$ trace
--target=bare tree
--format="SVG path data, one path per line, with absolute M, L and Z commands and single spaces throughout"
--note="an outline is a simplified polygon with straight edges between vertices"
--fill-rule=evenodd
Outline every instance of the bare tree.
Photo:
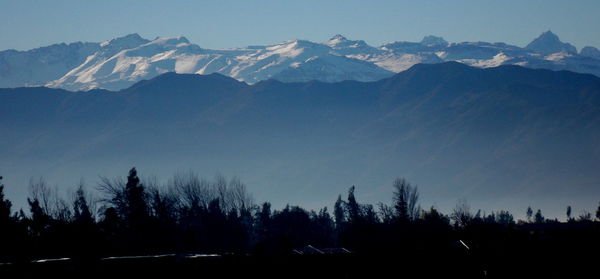
M 215 196 L 210 183 L 205 179 L 200 179 L 197 174 L 189 170 L 188 172 L 175 174 L 172 179 L 168 183 L 169 187 L 172 187 L 177 194 L 181 197 L 182 206 L 189 208 L 207 208 L 209 203 Z
M 395 218 L 395 213 L 394 208 L 388 205 L 383 203 L 379 203 L 379 217 L 383 222 L 388 224 L 393 222 Z
M 218 196 L 216 197 L 219 201 L 221 210 L 225 212 L 229 212 L 231 210 L 232 206 L 231 196 L 228 190 L 227 189 L 227 182 L 226 178 L 222 175 L 218 173 L 215 177 L 213 184 L 213 190 L 214 188 Z
M 240 178 L 234 177 L 229 181 L 229 187 L 228 192 L 230 192 L 231 200 L 230 202 L 234 208 L 239 211 L 245 210 L 251 208 L 254 204 L 252 196 L 248 192 L 245 184 L 241 182 Z
M 124 196 L 125 186 L 125 182 L 122 177 L 118 177 L 111 179 L 101 176 L 100 179 L 101 180 L 97 187 L 98 191 L 104 194 L 104 198 L 101 199 L 102 202 L 110 204 L 118 208 L 123 207 L 125 204 Z
M 473 216 L 470 210 L 470 207 L 465 199 L 460 199 L 459 201 L 453 210 L 452 215 L 451 213 L 451 218 L 454 222 L 456 226 L 463 227 L 464 227 L 470 223 L 473 218 Z
M 29 181 L 29 188 L 30 196 L 34 201 L 37 200 L 42 211 L 47 215 L 51 215 L 52 211 L 51 209 L 52 191 L 43 177 L 39 177 L 36 181 L 32 176 Z

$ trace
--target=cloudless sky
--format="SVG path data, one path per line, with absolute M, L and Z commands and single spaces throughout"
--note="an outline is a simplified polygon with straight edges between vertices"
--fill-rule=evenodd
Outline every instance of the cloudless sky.
M 318 0 L 255 0 L 160 1 L 154 0 L 135 1 L 119 0 L 88 1 L 62 0 L 42 1 L 20 0 L 0 0 L 0 50 L 9 49 L 24 50 L 60 42 L 89 41 L 98 42 L 131 33 L 138 33 L 149 40 L 159 36 L 173 36 L 184 35 L 192 42 L 206 48 L 225 48 L 261 44 L 271 44 L 295 38 L 317 41 L 325 41 L 335 34 L 340 33 L 351 39 L 362 39 L 373 45 L 399 40 L 420 41 L 423 36 L 431 34 L 442 36 L 451 42 L 472 41 L 503 42 L 523 46 L 544 31 L 551 29 L 564 41 L 569 42 L 580 48 L 587 45 L 600 47 L 600 0 L 416 0 L 412 1 L 390 0 L 342 0 L 338 1 Z

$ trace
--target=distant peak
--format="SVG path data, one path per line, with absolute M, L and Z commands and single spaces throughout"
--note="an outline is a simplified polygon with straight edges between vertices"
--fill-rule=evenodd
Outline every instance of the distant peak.
M 596 48 L 591 46 L 587 46 L 583 48 L 582 47 L 580 54 L 581 55 L 587 57 L 595 58 L 596 59 L 600 59 L 600 50 L 599 50 Z
M 554 33 L 550 30 L 544 32 L 536 39 L 544 39 L 549 40 L 556 41 L 560 42 L 560 38 Z
M 348 40 L 347 38 L 340 34 L 335 34 L 331 39 L 324 43 L 329 46 L 334 46 L 344 42 L 347 42 Z
M 420 43 L 424 45 L 429 46 L 439 45 L 444 46 L 448 45 L 448 43 L 444 38 L 436 36 L 431 35 L 427 35 L 422 39 Z
M 136 33 L 132 33 L 124 36 L 115 38 L 105 42 L 101 43 L 101 47 L 105 47 L 111 45 L 111 46 L 126 47 L 134 47 L 148 42 L 150 41 L 145 39 L 140 36 L 140 35 Z
M 344 36 L 340 34 L 337 34 L 333 36 L 330 40 L 346 40 L 348 39 Z
M 544 32 L 525 47 L 528 49 L 545 55 L 560 52 L 577 53 L 576 48 L 572 45 L 568 43 L 563 43 L 558 36 L 550 30 Z
M 190 44 L 189 40 L 186 37 L 182 36 L 178 36 L 176 37 L 156 37 L 156 38 L 147 44 L 151 45 L 149 44 L 168 45 L 175 45 L 186 44 Z
M 116 39 L 128 38 L 129 39 L 138 39 L 143 40 L 143 38 L 137 33 L 132 33 L 127 35 L 126 35 L 122 37 Z

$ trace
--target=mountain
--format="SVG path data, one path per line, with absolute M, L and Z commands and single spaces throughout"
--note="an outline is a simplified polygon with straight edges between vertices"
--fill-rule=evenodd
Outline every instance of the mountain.
M 565 52 L 571 54 L 576 54 L 577 52 L 576 48 L 572 45 L 568 43 L 564 43 L 560 40 L 558 36 L 550 31 L 546 31 L 526 46 L 526 50 L 531 50 L 537 53 L 547 55 L 555 53 Z
M 85 61 L 87 57 L 98 51 L 100 47 L 100 43 L 84 43 L 78 42 L 69 44 L 58 44 L 26 51 L 22 51 L 8 50 L 0 52 L 0 87 L 14 87 L 42 85 L 50 81 L 58 79 Z
M 78 43 L 53 45 L 28 51 L 0 51 L 0 87 L 44 86 L 74 90 L 88 90 L 98 88 L 117 90 L 126 88 L 141 80 L 152 78 L 166 72 L 193 74 L 219 73 L 251 84 L 270 79 L 299 82 L 314 80 L 329 82 L 337 82 L 346 80 L 375 81 L 406 70 L 419 63 L 438 63 L 454 61 L 481 68 L 496 67 L 502 65 L 519 65 L 523 67 L 557 70 L 567 70 L 600 76 L 600 59 L 595 48 L 591 47 L 584 48 L 579 54 L 571 44 L 561 42 L 557 35 L 548 30 L 524 48 L 503 43 L 473 42 L 450 43 L 440 37 L 426 36 L 419 42 L 395 41 L 377 47 L 371 46 L 362 40 L 352 40 L 338 34 L 321 44 L 304 40 L 292 40 L 273 45 L 214 50 L 202 48 L 183 37 L 144 39 L 137 34 L 133 34 L 99 43 Z
M 586 57 L 594 58 L 596 59 L 600 59 L 600 50 L 597 49 L 597 48 L 589 46 L 585 46 L 587 47 L 582 48 L 580 52 L 580 55 Z
M 373 82 L 346 81 L 331 83 L 317 81 L 286 83 L 275 80 L 260 81 L 251 85 L 220 74 L 203 75 L 166 73 L 116 92 L 101 90 L 77 92 L 41 87 L 0 89 L 0 169 L 10 200 L 25 201 L 27 179 L 43 175 L 51 183 L 66 187 L 77 184 L 82 177 L 91 188 L 101 175 L 118 177 L 135 165 L 142 175 L 155 175 L 165 180 L 175 172 L 192 169 L 209 178 L 217 173 L 240 176 L 259 201 L 270 200 L 278 207 L 288 203 L 318 207 L 330 204 L 351 185 L 356 185 L 359 199 L 366 202 L 389 202 L 392 180 L 399 175 L 418 185 L 424 205 L 434 205 L 449 212 L 459 198 L 467 198 L 474 208 L 493 210 L 509 208 L 518 213 L 529 205 L 543 209 L 547 216 L 561 216 L 567 203 L 589 208 L 597 205 L 600 157 L 600 77 L 564 71 L 535 70 L 512 65 L 481 69 L 454 62 L 419 64 L 391 77 Z

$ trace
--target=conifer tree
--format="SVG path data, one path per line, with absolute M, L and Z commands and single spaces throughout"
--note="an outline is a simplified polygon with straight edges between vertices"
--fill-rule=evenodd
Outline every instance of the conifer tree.
M 9 221 L 10 217 L 11 210 L 12 204 L 9 200 L 4 198 L 4 186 L 2 183 L 2 176 L 0 176 L 0 228 L 4 225 Z
M 540 209 L 538 209 L 535 215 L 534 219 L 535 223 L 543 223 L 545 220 L 544 215 L 543 217 L 542 213 Z
M 341 197 L 341 195 L 338 195 L 338 197 L 334 205 L 334 217 L 335 223 L 338 228 L 345 222 L 345 217 L 344 202 Z
M 530 205 L 527 209 L 526 213 L 527 221 L 527 222 L 531 222 L 532 221 L 533 211 Z
M 355 223 L 359 221 L 360 217 L 360 206 L 356 200 L 354 193 L 355 189 L 355 186 L 351 186 L 348 192 L 348 203 L 347 201 L 348 212 L 349 222 L 351 223 Z

